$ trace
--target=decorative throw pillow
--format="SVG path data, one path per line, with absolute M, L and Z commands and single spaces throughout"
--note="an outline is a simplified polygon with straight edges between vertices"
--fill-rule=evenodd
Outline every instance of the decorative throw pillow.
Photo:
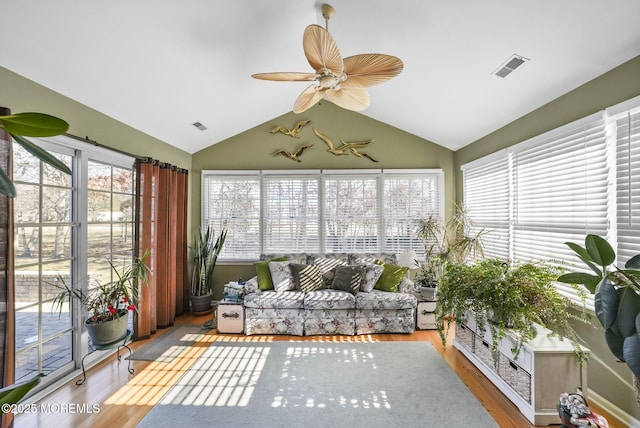
M 353 295 L 357 294 L 361 286 L 363 275 L 363 270 L 361 266 L 337 266 L 332 286 L 333 289 L 351 292 Z
M 269 261 L 285 261 L 287 257 L 282 257 L 274 259 L 267 261 L 262 261 L 254 263 L 254 268 L 255 266 L 258 282 L 258 288 L 263 291 L 272 290 L 274 289 L 274 286 L 270 270 L 268 265 Z
M 309 265 L 305 264 L 290 263 L 289 267 L 292 273 L 294 283 L 296 289 L 306 293 L 324 288 L 324 283 L 318 266 L 313 264 Z
M 368 263 L 363 265 L 363 278 L 362 283 L 359 290 L 367 293 L 372 291 L 378 281 L 384 270 L 384 266 L 372 263 Z
M 399 266 L 394 264 L 384 263 L 383 266 L 384 268 L 382 273 L 374 288 L 379 290 L 391 292 L 397 292 L 400 283 L 406 275 L 408 267 Z M 382 262 L 377 263 L 381 264 Z
M 295 286 L 290 268 L 289 267 L 290 261 L 272 261 L 268 263 L 270 270 L 275 291 L 280 292 L 295 290 Z

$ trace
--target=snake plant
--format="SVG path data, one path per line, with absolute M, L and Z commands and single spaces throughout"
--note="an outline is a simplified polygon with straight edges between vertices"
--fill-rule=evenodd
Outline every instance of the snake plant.
M 565 283 L 584 285 L 594 296 L 594 305 L 597 318 L 605 330 L 605 340 L 611 352 L 620 360 L 627 364 L 635 376 L 640 378 L 640 253 L 626 261 L 623 270 L 614 265 L 616 258 L 616 253 L 609 243 L 603 238 L 596 235 L 586 235 L 584 247 L 570 242 L 566 243 L 589 268 L 593 273 L 574 272 L 561 275 L 558 280 Z

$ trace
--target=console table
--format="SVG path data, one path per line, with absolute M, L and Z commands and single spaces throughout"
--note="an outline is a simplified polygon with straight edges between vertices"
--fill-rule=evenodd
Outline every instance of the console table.
M 573 345 L 567 340 L 562 341 L 555 337 L 547 337 L 549 331 L 540 326 L 536 338 L 524 344 L 517 356 L 514 356 L 512 350 L 517 340 L 507 334 L 498 345 L 497 355 L 492 354 L 492 340 L 488 327 L 480 332 L 472 315 L 465 324 L 456 325 L 454 347 L 462 352 L 520 411 L 533 425 L 559 424 L 559 417 L 556 407 L 561 393 L 575 391 L 577 387 L 581 387 L 585 397 L 588 391 L 586 363 L 581 365 L 574 351 Z M 590 351 L 583 348 L 586 354 Z

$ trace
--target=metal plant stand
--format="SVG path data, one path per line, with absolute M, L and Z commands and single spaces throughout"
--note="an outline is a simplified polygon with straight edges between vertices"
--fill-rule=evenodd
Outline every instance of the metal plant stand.
M 121 359 L 120 349 L 125 348 L 129 351 L 128 368 L 128 373 L 133 374 L 135 370 L 131 368 L 131 358 L 132 352 L 131 348 L 127 344 L 132 336 L 132 330 L 127 330 L 125 337 L 111 343 L 102 345 L 94 345 L 94 350 L 105 350 L 112 349 L 117 347 L 117 358 L 119 362 Z M 83 358 L 81 363 L 83 376 L 83 379 L 76 381 L 76 385 L 81 385 L 85 383 L 86 379 L 86 373 L 84 363 L 84 361 L 89 354 L 91 353 L 87 353 Z

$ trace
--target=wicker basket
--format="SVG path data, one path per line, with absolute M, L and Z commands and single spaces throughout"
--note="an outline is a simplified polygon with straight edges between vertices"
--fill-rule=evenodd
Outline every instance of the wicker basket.
M 456 340 L 464 346 L 468 351 L 474 352 L 475 335 L 466 325 L 462 324 L 456 324 L 455 336 Z
M 499 376 L 508 384 L 524 399 L 529 403 L 531 403 L 531 375 L 511 360 L 502 354 L 499 357 L 498 370 Z

